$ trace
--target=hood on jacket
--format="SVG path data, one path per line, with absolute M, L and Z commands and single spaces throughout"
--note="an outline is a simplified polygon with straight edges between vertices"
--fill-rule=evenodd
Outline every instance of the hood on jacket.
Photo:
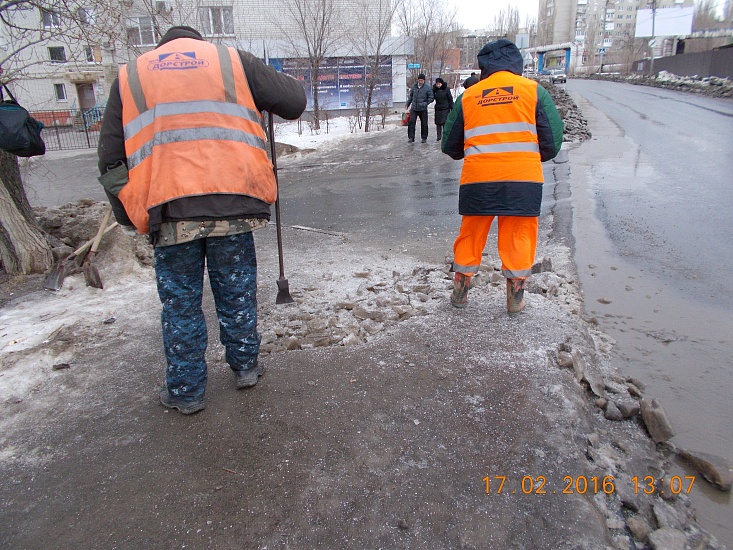
M 156 47 L 158 47 L 166 43 L 179 38 L 190 38 L 199 40 L 203 40 L 202 35 L 198 31 L 191 27 L 187 26 L 175 26 L 170 28 L 160 40 Z
M 501 39 L 486 44 L 477 55 L 478 63 L 481 70 L 481 80 L 496 72 L 501 71 L 508 71 L 520 76 L 522 75 L 523 65 L 523 58 L 520 51 L 514 43 L 506 39 Z

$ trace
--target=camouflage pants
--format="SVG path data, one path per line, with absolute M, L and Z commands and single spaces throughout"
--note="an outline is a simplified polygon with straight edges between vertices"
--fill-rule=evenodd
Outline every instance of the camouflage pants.
M 256 366 L 260 342 L 260 337 L 256 329 L 257 319 L 257 268 L 254 242 L 252 232 L 220 237 L 208 237 L 176 245 L 154 248 L 155 266 L 158 292 L 162 305 L 161 321 L 164 347 L 167 361 L 166 378 L 169 394 L 185 399 L 203 398 L 207 380 L 205 353 L 207 346 L 207 330 L 202 305 L 204 265 L 207 269 L 219 322 L 220 340 L 226 350 L 226 360 L 233 370 L 245 370 Z

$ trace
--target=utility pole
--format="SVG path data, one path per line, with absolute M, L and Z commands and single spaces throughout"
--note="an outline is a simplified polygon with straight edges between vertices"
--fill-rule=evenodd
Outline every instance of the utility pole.
M 606 0 L 605 5 L 603 9 L 603 17 L 601 23 L 602 30 L 601 33 L 601 46 L 599 49 L 600 57 L 600 61 L 599 74 L 602 74 L 603 70 L 603 57 L 606 50 L 605 41 L 606 43 L 606 30 L 607 16 L 608 6 L 609 0 Z
M 652 10 L 652 35 L 649 41 L 650 59 L 650 77 L 654 77 L 654 48 L 656 43 L 655 36 L 655 26 L 656 4 L 657 0 L 651 0 Z

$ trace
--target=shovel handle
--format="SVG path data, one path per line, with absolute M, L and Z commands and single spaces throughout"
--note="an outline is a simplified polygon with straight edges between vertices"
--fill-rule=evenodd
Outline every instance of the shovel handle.
M 271 152 L 271 159 L 273 166 L 273 171 L 276 184 L 276 198 L 275 203 L 276 225 L 276 229 L 280 275 L 280 279 L 284 279 L 284 266 L 283 249 L 281 223 L 279 186 L 274 129 L 274 120 L 273 113 L 268 111 L 268 127 Z
M 93 239 L 91 239 L 77 249 L 70 255 L 66 258 L 70 259 L 75 257 L 84 252 L 92 246 L 96 237 Z M 118 222 L 114 222 L 105 229 L 102 233 L 102 236 L 106 234 L 118 225 Z
M 112 210 L 110 207 L 104 215 L 90 250 L 91 254 L 95 254 L 97 250 L 103 235 L 112 212 Z

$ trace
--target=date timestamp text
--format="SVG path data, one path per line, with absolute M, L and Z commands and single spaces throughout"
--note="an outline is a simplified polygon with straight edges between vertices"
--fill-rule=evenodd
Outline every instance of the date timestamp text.
M 526 475 L 511 481 L 507 476 L 495 475 L 483 477 L 484 486 L 486 494 L 500 494 L 504 493 L 517 494 L 595 494 L 599 493 L 612 494 L 616 492 L 617 480 L 612 476 L 587 476 L 583 475 L 573 476 L 567 475 L 562 478 L 562 483 L 556 485 L 549 481 L 547 477 L 542 475 Z M 658 478 L 651 476 L 635 476 L 631 478 L 631 488 L 635 494 L 689 494 L 695 482 L 695 476 L 674 476 Z

